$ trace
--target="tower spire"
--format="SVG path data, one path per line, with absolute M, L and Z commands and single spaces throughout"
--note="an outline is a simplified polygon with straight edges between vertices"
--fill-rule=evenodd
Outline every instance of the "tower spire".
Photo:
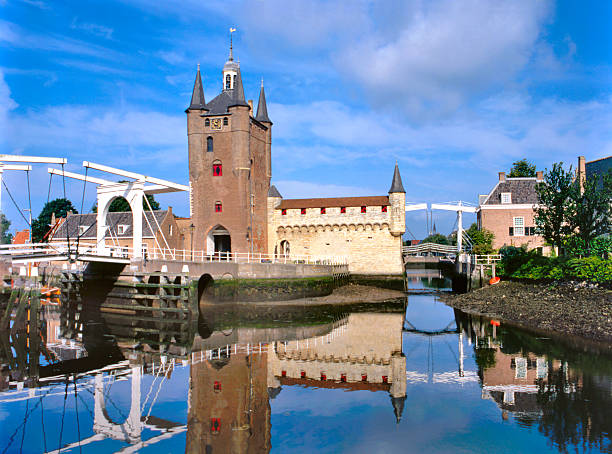
M 257 114 L 255 118 L 257 121 L 264 122 L 272 123 L 268 116 L 267 107 L 264 89 L 263 78 L 262 78 L 259 98 L 257 110 Z
M 394 172 L 392 183 L 391 187 L 388 192 L 391 193 L 404 193 L 406 192 L 403 186 L 398 166 L 397 162 L 396 161 Z
M 244 90 L 242 81 L 240 68 L 238 66 L 237 70 L 236 79 L 232 94 L 233 102 L 229 107 L 236 106 L 244 106 L 249 107 L 249 105 L 245 99 Z
M 196 76 L 193 89 L 192 94 L 191 102 L 188 110 L 205 110 L 206 106 L 203 87 L 200 70 L 200 63 L 198 63 Z

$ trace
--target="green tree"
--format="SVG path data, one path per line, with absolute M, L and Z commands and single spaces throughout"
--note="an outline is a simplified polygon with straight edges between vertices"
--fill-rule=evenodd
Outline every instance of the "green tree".
M 124 212 L 131 211 L 131 207 L 126 199 L 122 197 L 118 197 L 112 201 L 109 207 L 109 212 Z M 147 201 L 143 199 L 143 208 L 145 211 L 149 211 L 149 204 L 154 212 L 161 209 L 160 203 L 156 201 L 153 195 L 147 194 L 145 196 L 149 203 L 147 205 Z M 92 213 L 97 213 L 97 203 L 91 209 Z M 127 181 L 123 180 L 119 183 L 126 183 Z
M 0 244 L 11 244 L 13 236 L 9 231 L 11 223 L 6 217 L 3 213 L 0 216 Z
M 568 224 L 572 232 L 581 240 L 584 245 L 588 245 L 597 237 L 604 234 L 610 233 L 612 224 L 612 170 L 600 177 L 597 173 L 589 178 L 585 179 L 581 189 L 579 180 L 575 181 L 570 192 L 570 201 L 568 211 Z
M 543 182 L 537 184 L 536 187 L 539 203 L 535 210 L 535 220 L 538 231 L 548 242 L 554 246 L 559 247 L 563 245 L 564 241 L 571 232 L 571 227 L 568 222 L 568 217 L 571 201 L 570 197 L 574 188 L 573 175 L 571 165 L 568 171 L 563 170 L 563 162 L 553 164 L 552 170 L 545 172 Z
M 471 240 L 473 245 L 472 252 L 479 255 L 485 255 L 492 254 L 494 250 L 493 249 L 492 245 L 494 237 L 494 233 L 486 229 L 478 229 L 477 223 L 473 223 L 470 228 L 466 230 L 466 234 L 468 235 Z
M 423 243 L 432 243 L 444 245 L 448 245 L 449 244 L 448 239 L 447 237 L 441 234 L 434 234 L 425 238 L 422 242 Z
M 521 160 L 514 162 L 512 167 L 509 173 L 508 177 L 536 177 L 536 166 L 530 162 L 526 159 L 521 159 Z
M 57 218 L 66 217 L 69 211 L 76 214 L 78 213 L 69 199 L 59 198 L 46 203 L 38 217 L 32 221 L 32 241 L 36 243 L 49 240 L 45 238 L 51 227 L 51 219 L 54 212 Z

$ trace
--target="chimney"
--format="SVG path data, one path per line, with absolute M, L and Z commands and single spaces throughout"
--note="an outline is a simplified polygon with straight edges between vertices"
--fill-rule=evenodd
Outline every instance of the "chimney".
M 542 181 L 544 180 L 543 171 L 537 171 L 536 174 L 536 180 L 538 181 Z
M 253 100 L 248 100 L 248 104 L 250 108 L 251 112 L 255 111 L 253 109 Z
M 499 182 L 504 182 L 506 181 L 506 177 L 505 172 L 499 172 L 498 174 L 499 178 Z

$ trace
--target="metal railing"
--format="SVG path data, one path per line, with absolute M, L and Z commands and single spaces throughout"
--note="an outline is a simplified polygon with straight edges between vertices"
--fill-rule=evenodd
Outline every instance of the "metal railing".
M 200 250 L 174 249 L 153 247 L 149 248 L 145 246 L 142 250 L 142 257 L 149 260 L 165 260 L 195 262 L 223 262 L 246 263 L 274 263 L 324 265 L 348 265 L 347 257 L 342 256 L 318 256 L 287 254 L 276 254 L 221 252 L 210 253 Z M 133 248 L 128 246 L 107 246 L 103 249 L 97 247 L 96 243 L 79 243 L 78 248 L 76 243 L 60 242 L 18 244 L 0 245 L 0 255 L 19 256 L 30 255 L 34 256 L 47 255 L 70 256 L 76 258 L 89 255 L 123 258 L 134 258 Z
M 417 255 L 432 254 L 453 255 L 457 255 L 457 247 L 450 245 L 445 245 L 434 243 L 421 243 L 414 246 L 404 246 L 402 249 L 403 253 L 407 255 Z
M 491 265 L 493 264 L 501 261 L 501 255 L 499 254 L 491 254 L 487 255 L 473 255 L 474 260 L 474 264 L 477 265 Z

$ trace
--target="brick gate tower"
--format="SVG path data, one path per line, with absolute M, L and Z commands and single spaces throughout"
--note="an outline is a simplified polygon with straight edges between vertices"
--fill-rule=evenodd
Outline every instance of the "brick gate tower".
M 239 62 L 233 59 L 232 45 L 222 72 L 222 92 L 206 104 L 199 65 L 197 71 L 190 105 L 186 111 L 189 155 L 190 207 L 193 226 L 193 248 L 210 254 L 227 252 L 240 253 L 252 252 L 267 253 L 267 197 L 270 186 L 271 172 L 271 122 L 268 116 L 265 96 L 262 82 L 256 116 L 253 111 L 252 102 L 246 103 Z

